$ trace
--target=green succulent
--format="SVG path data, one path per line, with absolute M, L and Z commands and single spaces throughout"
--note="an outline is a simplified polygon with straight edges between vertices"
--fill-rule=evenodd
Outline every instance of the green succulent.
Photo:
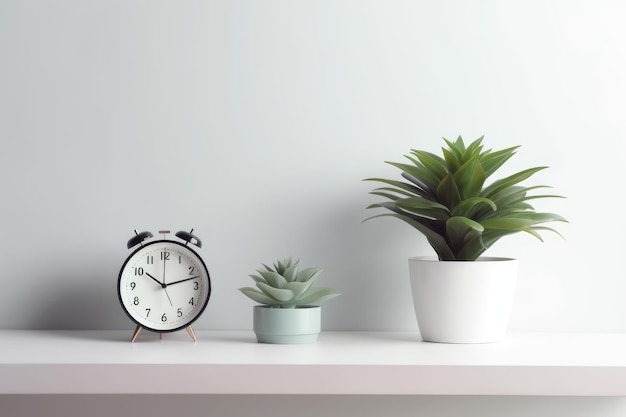
M 317 304 L 340 295 L 330 288 L 312 286 L 321 273 L 321 269 L 312 267 L 298 270 L 299 260 L 294 262 L 289 257 L 281 261 L 274 263 L 273 268 L 263 264 L 264 269 L 257 269 L 258 274 L 249 275 L 255 282 L 257 288 L 248 287 L 240 288 L 241 292 L 256 302 L 278 308 L 293 308 L 306 305 Z
M 444 138 L 448 148 L 442 147 L 443 157 L 425 151 L 413 150 L 406 157 L 411 163 L 386 162 L 402 170 L 402 176 L 406 182 L 380 178 L 369 178 L 365 180 L 385 183 L 384 187 L 374 189 L 370 194 L 384 197 L 389 201 L 373 204 L 367 208 L 383 208 L 392 212 L 371 217 L 367 219 L 384 216 L 396 217 L 406 222 L 424 235 L 441 260 L 473 261 L 502 237 L 519 232 L 527 232 L 543 241 L 539 231 L 559 232 L 542 224 L 555 221 L 564 222 L 568 221 L 557 214 L 538 212 L 529 204 L 529 200 L 544 198 L 563 198 L 556 195 L 529 195 L 531 191 L 551 187 L 540 185 L 526 187 L 518 184 L 547 167 L 543 166 L 530 168 L 485 185 L 486 180 L 514 155 L 519 145 L 498 151 L 483 150 L 482 136 L 466 147 L 460 135 L 454 143 Z

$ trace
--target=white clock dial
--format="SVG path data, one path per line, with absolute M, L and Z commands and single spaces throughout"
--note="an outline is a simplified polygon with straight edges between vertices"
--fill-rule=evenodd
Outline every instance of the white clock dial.
M 191 324 L 204 310 L 208 302 L 211 291 L 210 279 L 207 268 L 201 258 L 190 248 L 178 242 L 166 240 L 161 240 L 144 245 L 131 254 L 121 269 L 118 282 L 118 292 L 121 304 L 131 319 L 141 326 L 157 332 L 167 332 L 181 329 Z

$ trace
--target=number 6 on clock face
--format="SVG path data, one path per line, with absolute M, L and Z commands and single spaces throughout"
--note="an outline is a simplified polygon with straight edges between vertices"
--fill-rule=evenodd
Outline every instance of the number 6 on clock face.
M 199 317 L 206 307 L 211 293 L 211 286 L 209 274 L 205 264 L 198 254 L 186 245 L 175 241 L 159 240 L 141 246 L 128 257 L 121 269 L 118 281 L 118 293 L 120 302 L 127 315 L 139 326 L 158 332 L 171 332 L 187 327 Z

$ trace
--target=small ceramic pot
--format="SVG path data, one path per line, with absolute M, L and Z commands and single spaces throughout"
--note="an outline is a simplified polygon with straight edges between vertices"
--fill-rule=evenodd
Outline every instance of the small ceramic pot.
M 259 343 L 290 344 L 297 344 L 312 343 L 316 341 L 321 330 L 321 306 L 306 306 L 282 309 L 263 305 L 256 305 L 253 310 L 253 329 Z

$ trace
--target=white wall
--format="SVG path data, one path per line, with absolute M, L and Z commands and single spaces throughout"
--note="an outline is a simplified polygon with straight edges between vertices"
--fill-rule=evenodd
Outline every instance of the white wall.
M 626 227 L 620 200 L 626 118 L 624 112 L 626 58 L 622 44 L 626 6 L 620 1 L 365 1 L 359 0 L 265 1 L 1 1 L 0 6 L 0 157 L 2 234 L 0 328 L 132 328 L 117 302 L 115 287 L 118 271 L 128 252 L 125 245 L 133 230 L 194 229 L 206 244 L 202 251 L 213 277 L 214 291 L 210 306 L 195 327 L 209 329 L 249 329 L 252 302 L 236 291 L 260 263 L 291 255 L 326 270 L 320 283 L 336 287 L 344 296 L 325 304 L 325 329 L 415 329 L 405 260 L 410 256 L 433 253 L 422 236 L 393 218 L 361 223 L 370 213 L 364 209 L 377 198 L 367 194 L 376 184 L 361 181 L 365 177 L 398 175 L 384 160 L 398 160 L 413 147 L 438 152 L 444 138 L 486 136 L 486 144 L 496 149 L 522 144 L 508 170 L 550 164 L 534 181 L 551 185 L 568 200 L 543 201 L 537 208 L 564 214 L 572 223 L 558 226 L 566 240 L 547 234 L 545 244 L 522 234 L 504 240 L 488 254 L 519 257 L 522 264 L 511 329 L 522 331 L 626 331 L 626 284 L 621 272 Z

